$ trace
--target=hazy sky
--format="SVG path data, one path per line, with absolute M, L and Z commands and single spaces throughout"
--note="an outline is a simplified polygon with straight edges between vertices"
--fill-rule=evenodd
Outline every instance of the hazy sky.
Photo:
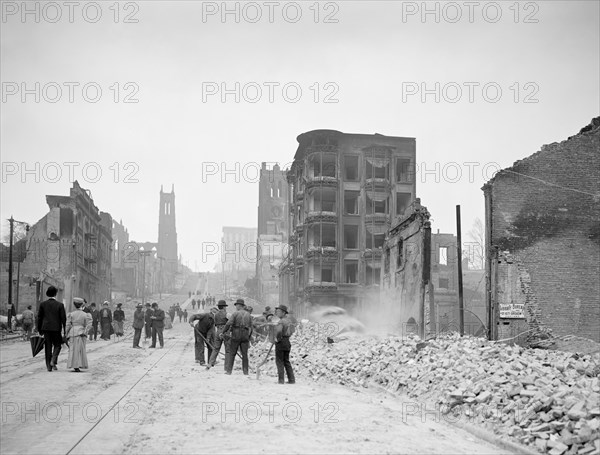
M 221 16 L 221 2 L 164 1 L 110 2 L 75 2 L 71 18 L 68 4 L 27 3 L 33 13 L 22 16 L 22 2 L 2 2 L 1 59 L 2 98 L 1 117 L 2 192 L 1 219 L 11 216 L 33 224 L 47 212 L 45 194 L 69 195 L 69 162 L 76 162 L 74 177 L 91 192 L 97 206 L 125 224 L 133 240 L 156 241 L 158 233 L 158 197 L 161 183 L 168 189 L 175 184 L 179 250 L 190 267 L 210 271 L 217 260 L 214 255 L 202 263 L 202 242 L 220 242 L 222 225 L 256 227 L 258 195 L 255 173 L 261 161 L 290 163 L 297 148 L 296 135 L 312 129 L 335 129 L 343 132 L 415 137 L 417 142 L 417 195 L 432 214 L 434 231 L 455 232 L 455 204 L 462 204 L 464 230 L 484 214 L 482 186 L 499 166 L 503 168 L 539 150 L 542 144 L 565 140 L 599 114 L 599 1 L 477 2 L 472 12 L 464 2 L 426 2 L 432 13 L 422 16 L 422 2 L 362 1 L 322 2 L 273 2 L 272 23 L 266 2 L 236 4 L 240 13 Z M 232 92 L 222 101 L 220 94 L 211 95 L 208 89 L 225 87 L 235 92 L 235 82 L 240 82 L 239 103 Z M 53 162 L 58 163 L 63 176 L 57 176 Z M 421 88 L 433 91 L 422 100 Z M 22 100 L 22 88 L 32 90 Z M 434 99 L 438 82 L 440 99 Z M 23 165 L 33 173 L 23 175 Z M 274 93 L 269 101 L 269 82 Z M 263 88 L 259 99 L 256 86 Z M 222 172 L 237 169 L 239 174 Z

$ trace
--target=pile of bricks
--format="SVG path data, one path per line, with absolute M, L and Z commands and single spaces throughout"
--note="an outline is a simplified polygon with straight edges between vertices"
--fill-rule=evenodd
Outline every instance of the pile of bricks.
M 291 360 L 298 375 L 317 381 L 323 380 L 349 385 L 366 387 L 375 382 L 391 391 L 403 393 L 416 402 L 426 403 L 455 421 L 461 419 L 469 423 L 478 425 L 532 447 L 540 452 L 555 455 L 600 453 L 600 354 L 584 355 L 498 344 L 483 339 L 450 334 L 425 342 L 414 336 L 405 337 L 389 336 L 384 338 L 360 337 L 330 343 L 311 325 L 293 335 Z M 270 345 L 256 345 L 252 352 L 255 366 L 258 359 L 263 360 Z M 273 352 L 261 371 L 270 375 L 276 375 Z

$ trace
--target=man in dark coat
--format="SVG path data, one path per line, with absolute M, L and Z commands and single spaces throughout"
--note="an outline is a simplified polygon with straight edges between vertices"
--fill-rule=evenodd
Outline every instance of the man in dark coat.
M 109 342 L 110 338 L 112 325 L 112 314 L 109 307 L 108 301 L 104 301 L 99 317 L 101 329 L 101 339 Z
M 194 322 L 198 321 L 196 326 L 194 329 L 195 341 L 195 361 L 201 365 L 205 365 L 205 355 L 204 357 L 205 343 L 208 350 L 207 359 L 210 360 L 213 350 L 211 346 L 213 344 L 214 334 L 214 327 L 215 321 L 214 316 L 217 311 L 212 310 L 207 313 L 200 313 L 192 315 L 189 319 L 189 324 L 194 327 Z
M 91 329 L 89 335 L 89 339 L 91 342 L 92 338 L 95 342 L 97 339 L 98 330 L 99 316 L 99 312 L 96 307 L 96 305 L 93 301 L 90 306 L 90 313 L 92 317 L 92 322 Z
M 39 307 L 37 324 L 39 332 L 44 335 L 46 365 L 49 372 L 57 369 L 56 365 L 61 348 L 62 340 L 62 334 L 66 332 L 66 313 L 64 305 L 55 298 L 58 292 L 56 287 L 50 286 L 46 292 L 48 299 L 42 302 Z
M 278 380 L 279 384 L 284 384 L 285 374 L 287 374 L 289 384 L 295 384 L 295 378 L 292 366 L 289 360 L 289 357 L 291 348 L 290 337 L 294 331 L 293 325 L 288 316 L 288 309 L 286 305 L 281 305 L 275 308 L 276 314 L 279 318 L 279 322 L 275 329 L 275 349 L 276 357 L 275 357 L 278 374 Z
M 139 343 L 141 336 L 142 329 L 144 328 L 145 322 L 145 316 L 142 303 L 138 303 L 135 311 L 133 317 L 133 323 L 132 325 L 134 330 L 133 347 L 134 348 L 140 349 Z
M 228 320 L 226 308 L 228 306 L 225 300 L 219 300 L 217 307 L 218 307 L 218 311 L 214 314 L 215 326 L 215 333 L 213 346 L 214 348 L 208 362 L 207 369 L 209 369 L 214 366 L 221 347 L 224 344 L 225 355 L 226 359 L 230 349 L 230 341 L 221 335 L 223 335 L 224 328 Z M 227 365 L 225 362 L 225 369 Z
M 195 298 L 194 300 L 193 298 L 191 302 L 192 306 L 192 309 L 195 310 L 196 302 Z
M 225 337 L 231 329 L 231 340 L 230 351 L 226 358 L 225 374 L 231 375 L 236 354 L 239 348 L 242 356 L 242 368 L 244 376 L 249 374 L 249 367 L 248 352 L 250 336 L 252 325 L 252 317 L 245 309 L 245 304 L 243 299 L 238 299 L 235 303 L 236 311 L 228 321 L 224 328 L 222 337 Z
M 152 321 L 151 317 L 153 313 L 150 303 L 146 303 L 145 318 L 145 338 L 147 339 L 151 338 L 152 334 Z
M 156 340 L 158 335 L 160 346 L 162 349 L 164 346 L 163 334 L 165 314 L 164 310 L 160 309 L 155 301 L 152 305 L 153 312 L 151 317 L 152 325 L 152 343 L 150 348 L 156 348 Z

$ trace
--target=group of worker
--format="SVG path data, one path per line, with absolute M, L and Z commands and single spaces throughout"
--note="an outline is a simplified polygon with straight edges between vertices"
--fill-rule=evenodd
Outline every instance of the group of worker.
M 244 299 L 237 299 L 234 305 L 236 310 L 229 318 L 226 309 L 228 305 L 225 300 L 219 300 L 216 306 L 211 307 L 209 312 L 194 314 L 189 319 L 190 325 L 194 328 L 195 336 L 195 361 L 201 365 L 206 365 L 206 369 L 213 367 L 224 344 L 225 360 L 224 366 L 225 374 L 231 375 L 236 355 L 241 356 L 243 375 L 249 375 L 248 351 L 251 339 L 260 334 L 267 337 L 275 346 L 275 356 L 278 373 L 278 382 L 284 385 L 286 374 L 289 384 L 295 384 L 295 378 L 289 358 L 291 348 L 290 337 L 294 332 L 294 325 L 288 317 L 288 308 L 284 305 L 275 308 L 275 314 L 270 311 L 270 307 L 266 308 L 262 316 L 254 320 L 251 314 L 253 309 L 245 304 Z M 208 362 L 205 361 L 205 346 L 208 352 Z M 279 317 L 277 322 L 272 321 L 274 316 Z

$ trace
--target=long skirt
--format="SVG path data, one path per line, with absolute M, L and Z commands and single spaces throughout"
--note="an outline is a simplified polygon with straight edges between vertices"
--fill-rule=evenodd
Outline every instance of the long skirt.
M 113 324 L 114 330 L 116 335 L 119 336 L 123 336 L 124 333 L 123 328 L 124 330 L 124 325 L 123 321 L 114 321 Z
M 110 339 L 111 323 L 108 321 L 102 321 L 101 324 L 101 338 L 106 339 Z
M 68 357 L 67 368 L 88 368 L 88 363 L 86 351 L 86 337 L 78 336 L 69 338 L 70 344 L 69 348 Z

